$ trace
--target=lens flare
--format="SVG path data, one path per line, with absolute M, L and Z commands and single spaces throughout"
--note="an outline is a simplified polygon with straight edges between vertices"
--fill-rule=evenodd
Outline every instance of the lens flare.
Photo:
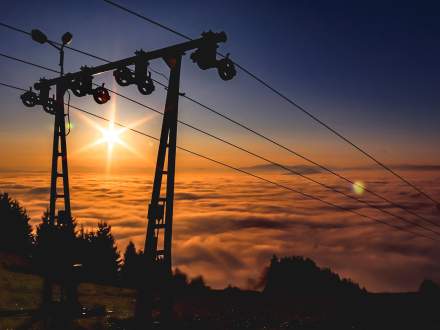
M 102 140 L 108 144 L 111 144 L 120 143 L 120 140 L 119 135 L 122 133 L 121 130 L 117 130 L 114 128 L 114 124 L 113 122 L 109 122 L 109 124 L 107 128 L 101 128 L 102 138 Z
M 107 146 L 106 169 L 108 174 L 110 172 L 110 168 L 114 149 L 118 146 L 122 147 L 142 159 L 144 159 L 140 153 L 136 151 L 134 147 L 133 147 L 123 140 L 123 134 L 129 130 L 134 128 L 150 120 L 151 116 L 145 117 L 135 122 L 126 125 L 126 127 L 119 127 L 115 122 L 116 107 L 115 98 L 113 98 L 110 109 L 110 119 L 106 125 L 102 126 L 91 119 L 80 113 L 75 113 L 78 117 L 101 133 L 101 137 L 94 141 L 82 147 L 74 152 L 73 155 L 74 156 L 89 149 L 103 144 Z
M 361 181 L 355 181 L 352 187 L 353 190 L 355 194 L 360 195 L 362 195 L 364 192 L 365 188 L 365 184 Z

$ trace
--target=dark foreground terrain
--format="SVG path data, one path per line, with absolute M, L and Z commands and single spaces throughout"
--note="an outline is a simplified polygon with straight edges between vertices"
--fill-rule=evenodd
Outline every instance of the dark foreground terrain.
M 254 291 L 244 291 L 233 288 L 222 290 L 212 290 L 206 289 L 178 294 L 175 299 L 175 320 L 173 329 L 363 329 L 440 329 L 440 316 L 438 295 L 430 293 L 372 294 L 364 292 L 360 294 L 337 296 L 321 296 L 317 295 L 287 296 L 282 297 Z M 136 292 L 132 289 L 85 283 L 79 287 L 80 301 L 84 308 L 70 320 L 53 320 L 51 328 L 76 329 L 129 329 L 133 327 L 132 319 Z M 11 269 L 9 257 L 2 254 L 0 262 L 0 329 L 43 329 L 49 327 L 44 323 L 40 306 L 40 295 L 42 280 L 38 275 L 27 274 Z M 54 305 L 54 310 L 62 311 L 62 306 Z M 154 328 L 160 328 L 160 323 L 156 320 Z

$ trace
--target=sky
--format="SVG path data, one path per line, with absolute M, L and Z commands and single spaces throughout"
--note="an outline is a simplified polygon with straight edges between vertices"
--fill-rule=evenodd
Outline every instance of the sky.
M 228 39 L 219 50 L 267 81 L 293 100 L 416 183 L 439 199 L 439 139 L 440 33 L 440 5 L 433 1 L 370 1 L 361 3 L 350 1 L 173 1 L 161 2 L 129 1 L 128 7 L 194 38 L 209 30 L 227 32 Z M 439 251 L 434 244 L 418 239 L 414 242 L 414 255 L 407 253 L 407 237 L 361 221 L 355 216 L 316 206 L 271 188 L 263 189 L 253 180 L 249 180 L 179 151 L 177 161 L 177 197 L 174 259 L 176 265 L 195 275 L 203 273 L 211 285 L 218 287 L 230 283 L 246 286 L 249 278 L 255 278 L 271 254 L 301 254 L 314 258 L 324 266 L 332 267 L 373 290 L 414 290 L 425 275 L 440 279 L 439 270 L 435 263 Z M 402 203 L 433 219 L 439 219 L 439 213 L 425 200 L 384 172 L 351 147 L 239 70 L 234 80 L 223 82 L 214 70 L 201 71 L 189 58 L 189 52 L 182 63 L 181 92 L 263 133 L 314 160 L 394 196 Z M 147 205 L 154 171 L 157 143 L 127 131 L 121 132 L 109 153 L 108 124 L 71 110 L 72 130 L 68 137 L 69 167 L 71 175 L 73 214 L 86 224 L 102 219 L 113 225 L 121 250 L 131 238 L 141 246 Z M 67 30 L 73 34 L 72 46 L 111 60 L 132 56 L 136 49 L 152 50 L 185 41 L 179 37 L 119 10 L 99 0 L 60 3 L 56 1 L 13 2 L 1 5 L 0 21 L 28 31 L 37 27 L 55 41 Z M 35 223 L 47 205 L 53 122 L 53 118 L 39 107 L 24 108 L 17 92 L 0 86 L 0 191 L 10 191 L 29 209 Z M 182 98 L 179 105 L 179 118 L 285 165 L 302 167 L 308 164 Z M 271 179 L 288 180 L 296 187 L 310 193 L 321 193 L 330 200 L 346 203 L 317 187 L 264 166 L 264 162 L 179 125 L 178 144 L 219 160 L 260 173 Z M 129 125 L 154 136 L 160 133 L 161 117 L 112 94 L 111 102 L 98 106 L 90 96 L 72 99 L 71 104 Z M 0 27 L 0 52 L 56 69 L 59 56 L 54 48 L 33 42 L 28 36 Z M 52 78 L 54 74 L 0 57 L 0 81 L 27 88 L 42 77 Z M 159 85 L 151 96 L 140 95 L 134 86 L 119 87 L 110 72 L 94 78 L 98 82 L 159 110 L 163 109 L 166 93 Z M 102 64 L 98 60 L 66 50 L 65 70 L 72 73 L 81 67 Z M 337 186 L 343 184 L 329 176 L 311 171 L 310 175 Z M 223 263 L 236 270 L 225 273 L 209 270 Z M 167 75 L 167 67 L 157 59 L 151 66 Z M 121 210 L 109 215 L 107 208 L 114 202 Z M 376 272 L 383 272 L 385 262 L 388 267 L 385 278 L 379 279 Z M 385 234 L 394 235 L 393 246 L 388 246 Z M 412 271 L 407 277 L 396 279 L 403 269 Z M 95 196 L 94 210 L 84 195 Z M 377 260 L 377 269 L 363 266 Z M 305 225 L 306 221 L 326 224 L 321 226 Z M 273 228 L 272 221 L 289 224 Z M 302 238 L 317 234 L 312 243 Z M 253 225 L 259 219 L 271 225 Z M 262 247 L 255 243 L 267 237 Z M 162 76 L 154 75 L 157 80 L 167 82 Z M 221 225 L 209 224 L 216 218 Z M 340 186 L 352 194 L 351 187 Z M 341 226 L 341 221 L 354 223 Z M 223 245 L 236 240 L 236 245 Z

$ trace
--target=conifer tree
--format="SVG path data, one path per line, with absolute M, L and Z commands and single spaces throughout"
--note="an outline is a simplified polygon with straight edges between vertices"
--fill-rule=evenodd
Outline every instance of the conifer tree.
M 2 193 L 0 196 L 0 251 L 12 252 L 20 255 L 27 256 L 30 254 L 33 243 L 32 227 L 28 224 L 30 219 L 25 209 L 15 200 L 11 199 L 7 193 Z
M 102 221 L 98 223 L 98 230 L 90 238 L 90 263 L 87 268 L 91 276 L 95 281 L 109 283 L 114 283 L 117 279 L 120 266 L 120 256 L 113 236 L 111 232 L 111 227 L 105 222 Z
M 138 283 L 139 278 L 140 278 L 142 262 L 141 263 L 142 252 L 136 252 L 136 248 L 133 242 L 131 240 L 126 248 L 124 255 L 124 262 L 121 271 L 122 279 L 125 285 L 131 287 L 136 287 Z

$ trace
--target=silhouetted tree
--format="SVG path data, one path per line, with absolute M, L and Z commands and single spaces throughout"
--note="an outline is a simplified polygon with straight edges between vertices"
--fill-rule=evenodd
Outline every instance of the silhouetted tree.
M 42 291 L 42 303 L 49 303 L 52 299 L 52 290 L 51 292 L 52 285 L 56 276 L 56 261 L 52 256 L 53 252 L 56 248 L 56 243 L 55 239 L 56 233 L 56 227 L 49 222 L 49 214 L 47 210 L 42 217 L 42 221 L 37 227 L 35 239 L 35 246 L 33 254 L 34 271 L 43 275 L 44 279 Z
M 76 297 L 76 283 L 74 265 L 79 261 L 75 228 L 76 228 L 76 223 L 74 219 L 65 219 L 61 222 L 53 223 L 50 222 L 48 210 L 42 215 L 42 222 L 37 226 L 33 256 L 34 269 L 44 277 L 43 292 L 43 301 L 47 302 L 51 300 L 50 293 L 50 287 L 55 282 L 62 284 L 62 299 L 66 298 L 71 303 L 77 304 Z
M 32 248 L 33 242 L 32 228 L 29 224 L 30 219 L 25 209 L 15 200 L 11 199 L 7 193 L 2 193 L 0 196 L 0 251 L 12 252 L 20 255 L 27 256 L 30 254 Z
M 422 303 L 424 311 L 429 314 L 434 315 L 438 315 L 438 303 L 440 300 L 440 286 L 433 281 L 429 279 L 425 279 L 421 284 L 419 288 L 419 293 L 422 299 L 419 301 Z
M 58 273 L 64 271 L 59 267 L 69 267 L 79 259 L 78 255 L 76 241 L 76 222 L 74 218 L 59 224 L 55 222 L 51 223 L 49 219 L 49 213 L 47 209 L 42 216 L 41 223 L 37 226 L 35 240 L 34 258 L 39 268 L 43 267 L 45 269 L 55 267 L 55 272 Z
M 56 247 L 56 227 L 49 222 L 49 214 L 46 209 L 41 219 L 41 223 L 37 226 L 35 240 L 35 246 L 33 254 L 33 259 L 36 269 L 41 273 L 53 273 L 56 263 L 52 256 Z
M 92 241 L 95 235 L 94 231 L 86 231 L 82 225 L 77 236 L 77 247 L 79 258 L 79 263 L 81 266 L 81 273 L 83 279 L 88 279 L 91 277 L 86 275 L 90 273 L 89 272 L 88 268 L 93 264 L 94 258 L 92 246 Z
M 175 293 L 180 293 L 184 292 L 187 288 L 188 286 L 188 276 L 178 268 L 176 268 L 173 275 L 173 288 Z
M 123 266 L 121 269 L 121 271 L 126 273 L 130 273 L 132 269 L 135 265 L 137 254 L 135 245 L 131 240 L 128 244 L 124 253 L 124 261 Z
M 421 284 L 419 289 L 419 293 L 420 293 L 427 296 L 435 296 L 440 297 L 440 287 L 433 281 L 429 279 L 425 279 Z
M 87 253 L 83 258 L 83 272 L 88 279 L 98 282 L 109 283 L 115 283 L 118 277 L 118 273 L 120 266 L 120 255 L 117 249 L 114 238 L 111 232 L 111 226 L 102 221 L 98 223 L 98 231 L 89 233 L 86 236 L 86 246 Z
M 208 290 L 209 288 L 205 283 L 204 279 L 202 276 L 198 276 L 190 280 L 188 287 L 188 288 L 194 292 L 201 293 L 202 293 Z
M 131 240 L 126 248 L 124 255 L 124 262 L 121 268 L 121 277 L 123 282 L 125 286 L 132 287 L 137 287 L 139 283 L 144 274 L 141 272 L 143 271 L 142 267 L 147 267 L 143 261 L 143 255 L 142 251 L 137 252 L 135 245 Z
M 266 271 L 263 278 L 265 294 L 280 296 L 309 295 L 330 295 L 358 294 L 362 292 L 358 285 L 347 279 L 341 279 L 338 274 L 334 273 L 329 269 L 323 268 L 319 268 L 311 259 L 300 257 L 287 257 L 279 259 L 275 256 L 271 260 L 270 265 Z
M 175 282 L 179 286 L 187 286 L 188 284 L 188 276 L 178 268 L 176 268 L 173 275 L 173 278 Z

